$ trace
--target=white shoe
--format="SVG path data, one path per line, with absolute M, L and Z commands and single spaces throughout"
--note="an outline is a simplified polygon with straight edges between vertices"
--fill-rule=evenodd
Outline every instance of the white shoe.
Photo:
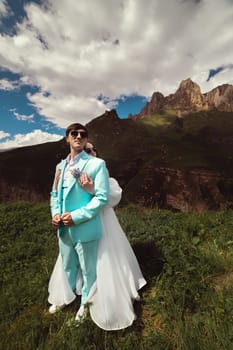
M 85 305 L 81 305 L 76 315 L 75 320 L 75 321 L 79 321 L 80 323 L 80 321 L 84 320 L 87 315 L 87 307 L 86 309 Z
M 63 309 L 66 305 L 67 304 L 58 305 L 54 305 L 54 304 L 49 307 L 49 312 L 50 314 L 54 314 Z

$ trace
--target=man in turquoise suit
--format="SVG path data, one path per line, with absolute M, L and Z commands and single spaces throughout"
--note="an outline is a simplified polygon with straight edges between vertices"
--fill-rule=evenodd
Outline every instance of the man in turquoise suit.
M 109 183 L 108 174 L 104 160 L 88 155 L 84 150 L 88 135 L 86 127 L 78 123 L 74 123 L 67 127 L 66 132 L 66 140 L 70 147 L 70 154 L 57 165 L 53 187 L 50 200 L 52 217 L 52 223 L 58 230 L 59 247 L 62 258 L 63 266 L 70 286 L 75 293 L 77 276 L 81 272 L 83 282 L 82 289 L 81 305 L 76 316 L 76 320 L 80 319 L 84 314 L 85 310 L 84 306 L 87 300 L 92 287 L 96 279 L 96 262 L 97 258 L 98 242 L 102 234 L 99 213 L 102 207 L 107 204 L 109 193 Z M 83 189 L 79 182 L 80 174 L 83 172 L 87 173 L 94 180 L 94 193 L 91 194 Z M 66 305 L 51 305 L 49 309 L 49 313 L 54 313 Z

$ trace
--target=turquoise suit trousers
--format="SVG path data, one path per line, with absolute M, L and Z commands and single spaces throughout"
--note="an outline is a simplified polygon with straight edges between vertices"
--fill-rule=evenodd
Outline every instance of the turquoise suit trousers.
M 86 302 L 91 288 L 96 280 L 96 266 L 97 258 L 98 244 L 99 240 L 95 240 L 86 242 L 73 242 L 72 238 L 67 228 L 63 228 L 63 234 L 59 238 L 59 247 L 62 258 L 63 265 L 69 284 L 75 294 L 76 288 L 77 275 L 81 271 L 83 283 L 82 288 L 82 292 L 81 303 L 83 306 Z

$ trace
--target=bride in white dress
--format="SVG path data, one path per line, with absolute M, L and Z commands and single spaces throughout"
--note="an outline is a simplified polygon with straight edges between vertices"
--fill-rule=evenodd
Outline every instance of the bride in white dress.
M 138 292 L 146 283 L 135 255 L 129 242 L 121 227 L 112 207 L 118 204 L 121 198 L 122 191 L 116 179 L 109 177 L 110 193 L 110 198 L 108 204 L 101 210 L 102 234 L 99 244 L 97 262 L 97 278 L 95 284 L 90 291 L 88 299 L 90 315 L 93 321 L 101 328 L 105 330 L 117 330 L 125 328 L 131 325 L 136 317 L 134 311 L 133 302 L 140 299 Z M 63 267 L 60 254 L 59 254 L 49 282 L 49 295 L 48 302 L 54 305 L 68 305 L 75 299 L 77 294 L 80 294 L 82 281 L 81 275 L 77 280 L 76 293 L 74 294 L 68 283 Z M 87 143 L 87 149 L 93 149 L 92 143 Z

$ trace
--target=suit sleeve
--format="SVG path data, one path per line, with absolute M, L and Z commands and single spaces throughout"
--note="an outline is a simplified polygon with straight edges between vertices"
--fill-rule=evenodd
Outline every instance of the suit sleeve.
M 71 212 L 72 220 L 76 225 L 91 219 L 99 213 L 102 207 L 106 205 L 108 201 L 109 195 L 109 179 L 108 174 L 104 160 L 100 161 L 97 167 L 96 175 L 94 179 L 94 195 L 88 204 L 82 207 Z

